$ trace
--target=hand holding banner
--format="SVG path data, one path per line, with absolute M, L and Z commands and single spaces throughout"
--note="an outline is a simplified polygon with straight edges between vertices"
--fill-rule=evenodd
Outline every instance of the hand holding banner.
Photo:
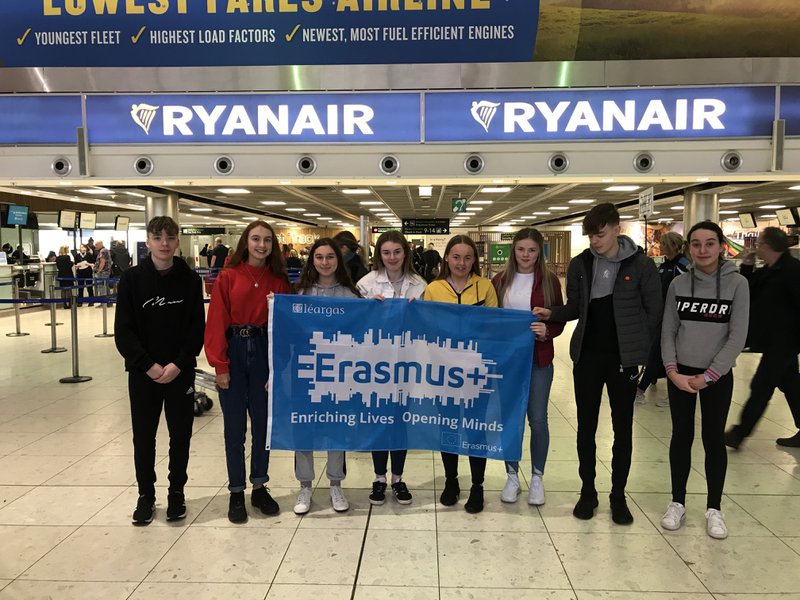
M 269 321 L 270 353 L 268 447 L 275 449 L 316 450 L 359 450 L 430 449 L 495 459 L 516 460 L 520 459 L 533 353 L 533 336 L 529 325 L 535 318 L 530 312 L 429 302 L 323 298 L 276 295 L 271 303 Z

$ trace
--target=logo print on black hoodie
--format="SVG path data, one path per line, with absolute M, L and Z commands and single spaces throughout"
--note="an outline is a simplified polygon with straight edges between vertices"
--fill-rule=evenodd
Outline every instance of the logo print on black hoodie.
M 680 320 L 685 321 L 714 322 L 712 323 L 728 323 L 730 320 L 732 301 L 720 299 L 707 299 L 691 297 L 676 296 L 676 307 Z

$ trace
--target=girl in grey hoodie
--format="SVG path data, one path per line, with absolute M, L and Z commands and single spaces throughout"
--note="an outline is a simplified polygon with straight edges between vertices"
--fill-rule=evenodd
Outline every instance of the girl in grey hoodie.
M 662 355 L 668 379 L 668 391 L 673 429 L 670 447 L 670 461 L 672 485 L 672 499 L 661 521 L 662 528 L 677 531 L 685 521 L 686 486 L 691 466 L 691 450 L 694 434 L 696 398 L 700 394 L 702 438 L 706 456 L 705 465 L 708 490 L 706 518 L 708 535 L 717 539 L 727 538 L 727 532 L 720 506 L 727 466 L 727 454 L 724 442 L 724 431 L 733 391 L 732 367 L 745 344 L 749 315 L 749 290 L 747 281 L 732 264 L 723 260 L 724 236 L 718 225 L 707 220 L 693 226 L 687 237 L 693 264 L 687 272 L 674 279 L 670 285 L 665 303 L 661 342 Z

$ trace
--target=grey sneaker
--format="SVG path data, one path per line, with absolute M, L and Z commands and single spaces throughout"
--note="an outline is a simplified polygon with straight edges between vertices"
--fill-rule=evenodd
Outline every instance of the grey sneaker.
M 331 485 L 330 490 L 330 496 L 333 509 L 337 512 L 344 512 L 349 510 L 349 503 L 344 494 L 340 485 Z
M 311 487 L 301 487 L 300 491 L 299 491 L 296 503 L 293 510 L 295 514 L 300 515 L 306 514 L 310 510 L 313 491 Z

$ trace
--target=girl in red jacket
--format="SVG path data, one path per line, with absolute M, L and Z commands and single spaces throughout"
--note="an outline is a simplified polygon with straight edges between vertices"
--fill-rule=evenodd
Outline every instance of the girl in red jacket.
M 536 306 L 563 306 L 561 287 L 558 279 L 546 266 L 543 236 L 534 228 L 524 228 L 514 236 L 508 263 L 505 270 L 491 279 L 497 291 L 499 305 L 504 308 L 531 310 Z M 547 418 L 547 409 L 554 371 L 552 362 L 554 356 L 553 339 L 562 332 L 564 324 L 538 321 L 530 325 L 535 335 L 534 359 L 532 366 L 527 415 L 531 430 L 530 449 L 532 472 L 528 501 L 529 505 L 542 505 L 545 501 L 544 487 L 542 481 L 549 444 L 549 432 Z M 518 462 L 505 462 L 508 478 L 501 495 L 502 502 L 516 502 L 520 489 Z
M 267 331 L 268 309 L 267 298 L 270 293 L 291 293 L 277 238 L 272 227 L 263 221 L 258 220 L 249 224 L 240 238 L 235 251 L 227 266 L 219 273 L 211 296 L 205 333 L 205 350 L 209 364 L 214 367 L 224 421 L 224 434 L 230 495 L 228 518 L 233 524 L 247 521 L 244 497 L 245 481 L 245 442 L 248 413 L 250 417 L 252 444 L 250 466 L 250 481 L 253 487 L 250 503 L 268 515 L 278 514 L 280 508 L 264 486 L 268 479 L 269 452 L 266 448 L 267 414 L 268 346 Z

